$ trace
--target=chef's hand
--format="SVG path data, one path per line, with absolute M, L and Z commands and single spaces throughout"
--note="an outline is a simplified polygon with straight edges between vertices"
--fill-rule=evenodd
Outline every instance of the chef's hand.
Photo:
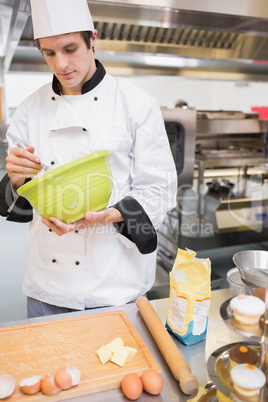
M 41 221 L 50 229 L 60 236 L 69 232 L 77 230 L 83 230 L 89 227 L 100 225 L 106 225 L 111 223 L 120 222 L 124 220 L 120 212 L 116 209 L 111 207 L 112 208 L 106 208 L 101 210 L 97 212 L 90 211 L 85 213 L 85 218 L 79 220 L 71 224 L 67 224 L 52 216 L 49 221 L 43 217 Z
M 15 190 L 19 188 L 20 186 L 24 184 L 26 178 L 35 177 L 42 169 L 40 163 L 40 159 L 34 153 L 35 149 L 33 146 L 29 146 L 27 149 L 19 148 L 20 147 L 11 148 L 9 155 L 6 158 L 6 170 Z

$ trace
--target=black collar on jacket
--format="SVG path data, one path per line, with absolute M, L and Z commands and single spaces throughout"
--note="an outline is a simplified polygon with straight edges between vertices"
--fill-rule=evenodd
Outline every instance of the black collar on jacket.
M 94 88 L 101 82 L 104 77 L 106 73 L 106 71 L 103 65 L 97 60 L 95 60 L 96 66 L 97 69 L 91 78 L 82 85 L 81 92 L 82 94 L 86 93 L 90 91 Z M 58 95 L 61 95 L 60 89 L 60 85 L 59 81 L 55 75 L 53 75 L 52 88 L 54 92 Z

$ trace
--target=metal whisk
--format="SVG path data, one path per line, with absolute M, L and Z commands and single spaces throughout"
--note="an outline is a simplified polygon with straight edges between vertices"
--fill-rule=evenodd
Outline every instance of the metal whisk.
M 22 145 L 18 140 L 14 139 L 13 142 L 17 147 L 21 148 L 26 149 L 26 146 Z M 42 167 L 46 172 L 52 170 L 50 169 L 52 168 L 47 165 L 41 162 L 40 163 L 40 164 Z

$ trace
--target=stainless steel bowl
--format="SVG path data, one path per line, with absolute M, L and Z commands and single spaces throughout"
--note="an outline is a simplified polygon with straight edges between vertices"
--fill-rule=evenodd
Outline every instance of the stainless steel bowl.
M 233 256 L 233 261 L 237 268 L 239 269 L 242 281 L 249 286 L 254 287 L 268 287 L 268 251 L 260 250 L 245 250 L 237 253 Z
M 245 285 L 241 279 L 241 277 L 239 269 L 236 267 L 229 270 L 228 271 L 226 276 L 232 296 L 237 296 L 240 294 L 246 293 L 245 292 L 245 288 L 244 290 Z

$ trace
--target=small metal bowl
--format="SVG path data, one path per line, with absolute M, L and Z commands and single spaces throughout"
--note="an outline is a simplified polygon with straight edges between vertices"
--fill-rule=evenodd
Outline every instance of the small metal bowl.
M 242 281 L 247 285 L 253 287 L 268 287 L 268 251 L 262 250 L 244 250 L 237 253 L 233 256 L 233 261 L 237 268 L 239 269 Z

